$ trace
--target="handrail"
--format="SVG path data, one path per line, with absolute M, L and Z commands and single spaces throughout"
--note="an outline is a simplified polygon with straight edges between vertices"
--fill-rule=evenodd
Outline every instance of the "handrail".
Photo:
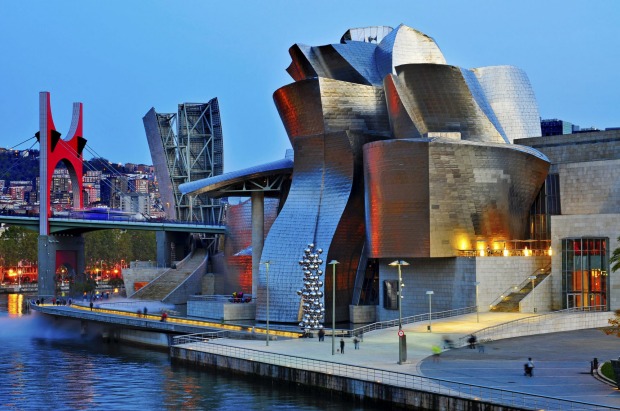
M 532 281 L 528 278 L 541 272 L 544 273 L 550 271 L 551 263 L 542 268 L 535 271 L 531 274 L 524 280 L 518 285 L 514 285 L 505 290 L 501 295 L 494 300 L 488 305 L 492 308 L 499 304 L 506 297 L 511 294 L 513 289 L 517 291 L 522 289 Z
M 330 375 L 335 375 L 356 380 L 369 381 L 416 390 L 466 398 L 482 399 L 489 402 L 521 408 L 534 409 L 557 409 L 574 410 L 579 409 L 620 410 L 616 407 L 562 399 L 541 395 L 488 387 L 442 379 L 353 365 L 301 357 L 227 345 L 214 342 L 205 336 L 194 334 L 190 336 L 177 336 L 173 337 L 172 347 L 196 351 L 208 352 L 213 354 L 287 367 L 294 369 L 300 369 Z M 193 344 L 193 346 L 180 346 L 184 344 Z
M 399 319 L 394 319 L 370 324 L 360 327 L 348 331 L 347 335 L 352 336 L 358 336 L 371 331 L 399 326 Z M 430 319 L 439 319 L 468 314 L 476 312 L 476 306 L 470 306 L 472 307 L 467 307 L 445 311 L 433 312 Z M 428 321 L 429 317 L 429 313 L 426 313 L 402 318 L 401 324 L 408 324 L 418 322 Z
M 537 315 L 530 316 L 487 327 L 479 330 L 474 333 L 479 341 L 490 341 L 489 337 L 484 337 L 507 328 L 514 329 L 521 324 L 528 323 L 539 322 L 545 320 L 551 316 L 575 313 L 580 312 L 607 312 L 607 307 L 601 304 L 600 306 L 576 307 L 551 312 Z M 464 346 L 469 336 L 466 336 L 459 338 L 459 342 L 458 346 Z

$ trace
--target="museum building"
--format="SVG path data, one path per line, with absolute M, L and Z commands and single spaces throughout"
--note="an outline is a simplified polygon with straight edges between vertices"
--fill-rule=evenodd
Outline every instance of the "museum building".
M 620 219 L 620 129 L 542 137 L 540 116 L 532 87 L 524 71 L 509 65 L 468 69 L 449 65 L 432 37 L 402 24 L 395 29 L 385 26 L 349 29 L 337 44 L 319 46 L 293 45 L 289 51 L 293 61 L 287 69 L 294 82 L 275 91 L 274 100 L 293 149 L 283 160 L 180 185 L 183 194 L 206 194 L 213 198 L 248 196 L 252 200 L 231 207 L 230 216 L 244 216 L 244 223 L 229 220 L 228 240 L 224 260 L 248 259 L 249 264 L 223 264 L 214 284 L 250 284 L 256 320 L 295 323 L 308 315 L 297 292 L 305 281 L 300 262 L 309 243 L 324 250 L 319 264 L 326 321 L 331 321 L 333 308 L 338 322 L 373 322 L 428 312 L 431 295 L 433 312 L 478 306 L 481 311 L 498 310 L 536 312 L 575 307 L 620 308 L 618 277 L 609 271 L 609 255 L 616 246 Z

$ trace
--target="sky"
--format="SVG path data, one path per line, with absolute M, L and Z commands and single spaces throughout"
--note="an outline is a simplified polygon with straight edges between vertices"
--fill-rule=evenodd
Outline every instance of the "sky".
M 84 103 L 84 135 L 92 152 L 115 163 L 152 163 L 142 120 L 151 107 L 162 113 L 176 112 L 179 103 L 219 100 L 224 140 L 224 172 L 229 172 L 280 159 L 291 146 L 272 99 L 273 92 L 293 81 L 285 70 L 291 62 L 287 49 L 296 43 L 316 46 L 338 42 L 348 28 L 384 25 L 395 27 L 402 23 L 434 37 L 449 64 L 467 68 L 497 65 L 514 65 L 526 71 L 533 86 L 542 118 L 558 118 L 583 127 L 620 127 L 620 0 L 531 0 L 335 1 L 317 0 L 306 2 L 293 0 L 159 1 L 67 1 L 5 1 L 0 1 L 0 124 L 4 124 L 0 147 L 13 147 L 33 136 L 38 129 L 38 93 L 49 90 L 55 127 L 65 136 L 70 128 L 72 102 Z M 33 144 L 32 139 L 16 148 L 27 149 Z

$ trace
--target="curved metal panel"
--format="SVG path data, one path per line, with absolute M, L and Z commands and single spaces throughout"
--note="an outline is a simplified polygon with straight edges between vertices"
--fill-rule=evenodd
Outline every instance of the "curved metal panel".
M 295 137 L 305 135 L 323 134 L 324 128 L 319 83 L 318 79 L 309 79 L 290 84 L 279 89 L 275 92 L 273 96 L 276 107 L 292 144 Z
M 397 77 L 396 81 L 400 84 L 399 90 L 405 90 L 407 97 L 401 99 L 405 105 L 412 104 L 407 110 L 415 114 L 412 119 L 421 133 L 432 132 L 460 132 L 462 140 L 502 143 L 504 139 L 477 104 L 459 68 L 453 66 L 433 64 L 410 64 L 396 67 Z
M 270 261 L 269 283 L 270 297 L 270 320 L 282 322 L 296 322 L 298 318 L 300 299 L 296 292 L 303 284 L 303 277 L 298 261 L 308 243 L 313 243 L 324 250 L 323 259 L 320 269 L 325 271 L 326 263 L 332 256 L 330 249 L 335 232 L 350 196 L 353 182 L 354 164 L 353 154 L 347 133 L 341 132 L 329 134 L 296 138 L 294 145 L 295 153 L 295 170 L 290 191 L 285 204 L 270 230 L 264 245 L 261 261 Z M 258 292 L 259 303 L 256 315 L 258 320 L 266 320 L 266 267 L 261 265 Z
M 487 144 L 443 139 L 412 139 L 369 143 L 364 148 L 364 162 L 366 197 L 366 233 L 371 258 L 404 257 L 441 257 L 454 256 L 458 250 L 475 248 L 476 240 L 497 241 L 526 237 L 528 209 L 547 175 L 549 163 L 540 157 L 506 144 Z
M 446 64 L 446 60 L 435 42 L 433 38 L 419 31 L 407 26 L 401 24 L 394 30 L 385 36 L 377 48 L 375 54 L 375 58 L 378 72 L 381 77 L 396 73 L 395 68 L 401 65 L 410 64 L 426 63 L 439 64 Z
M 236 171 L 223 174 L 208 178 L 190 182 L 179 185 L 180 192 L 185 195 L 189 194 L 194 195 L 194 194 L 207 193 L 217 191 L 223 187 L 229 186 L 235 184 L 240 184 L 253 179 L 272 176 L 279 174 L 291 174 L 293 169 L 293 160 L 289 158 L 285 158 L 273 162 L 259 165 Z
M 494 66 L 479 68 L 472 70 L 478 79 L 482 88 L 508 139 L 512 143 L 514 139 L 541 136 L 540 117 L 538 107 L 532 87 L 528 77 L 524 71 L 516 67 L 510 66 Z

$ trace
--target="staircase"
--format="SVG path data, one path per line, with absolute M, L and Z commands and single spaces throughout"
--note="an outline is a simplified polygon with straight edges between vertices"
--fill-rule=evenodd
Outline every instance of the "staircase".
M 191 258 L 184 262 L 181 268 L 174 269 L 170 269 L 129 297 L 133 299 L 150 300 L 162 300 L 167 296 L 178 286 L 186 280 L 203 262 L 207 254 L 206 249 L 196 249 Z
M 532 281 L 528 279 L 514 290 L 511 292 L 503 295 L 501 300 L 489 310 L 495 312 L 519 312 L 519 305 L 520 301 L 533 291 Z M 546 272 L 538 273 L 534 282 L 534 288 L 550 275 L 550 271 L 548 269 Z

